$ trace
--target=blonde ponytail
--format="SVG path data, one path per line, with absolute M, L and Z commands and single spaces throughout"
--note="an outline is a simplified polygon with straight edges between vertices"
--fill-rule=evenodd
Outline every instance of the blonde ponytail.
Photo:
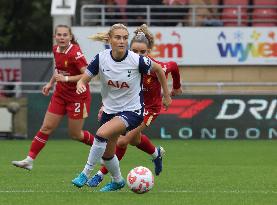
M 117 29 L 123 29 L 127 31 L 128 33 L 129 35 L 129 33 L 126 26 L 122 24 L 113 24 L 115 25 L 111 26 L 110 30 L 106 32 L 101 32 L 94 35 L 87 37 L 90 39 L 95 41 L 99 41 L 103 42 L 108 43 L 109 39 L 109 37 L 111 37 L 113 31 Z

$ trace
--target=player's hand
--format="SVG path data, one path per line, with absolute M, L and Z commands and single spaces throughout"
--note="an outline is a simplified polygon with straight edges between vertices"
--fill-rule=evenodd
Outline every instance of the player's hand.
M 52 85 L 51 83 L 47 83 L 44 87 L 43 85 L 42 92 L 42 94 L 46 96 L 50 95 L 49 94 L 50 89 L 51 91 Z
M 170 96 L 168 95 L 166 96 L 164 96 L 162 100 L 165 110 L 167 110 L 170 105 L 172 102 L 172 100 Z
M 103 112 L 103 108 L 105 107 L 101 106 L 100 110 L 99 108 L 98 117 L 98 121 L 100 122 Z
M 59 81 L 62 82 L 66 82 L 66 76 L 65 76 L 61 74 L 55 73 L 54 77 L 55 75 L 55 79 L 58 83 Z
M 79 80 L 77 83 L 76 88 L 76 93 L 79 94 L 84 93 L 86 90 L 86 86 L 83 82 Z
M 181 95 L 183 92 L 181 88 L 177 89 L 172 89 L 171 94 L 169 95 L 174 96 Z

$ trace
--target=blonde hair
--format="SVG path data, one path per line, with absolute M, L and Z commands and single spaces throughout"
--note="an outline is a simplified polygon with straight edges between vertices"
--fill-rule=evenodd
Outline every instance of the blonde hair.
M 129 36 L 129 33 L 127 27 L 125 25 L 121 24 L 117 23 L 119 24 L 114 24 L 114 25 L 110 27 L 109 31 L 105 32 L 101 32 L 91 36 L 89 36 L 89 39 L 91 39 L 95 41 L 99 41 L 103 42 L 108 43 L 109 38 L 112 36 L 113 31 L 119 29 L 123 29 L 127 31 Z
M 132 39 L 130 44 L 131 46 L 134 42 L 145 43 L 149 49 L 152 49 L 154 45 L 154 38 L 153 34 L 149 31 L 147 25 L 145 24 L 143 24 L 134 31 L 135 35 Z

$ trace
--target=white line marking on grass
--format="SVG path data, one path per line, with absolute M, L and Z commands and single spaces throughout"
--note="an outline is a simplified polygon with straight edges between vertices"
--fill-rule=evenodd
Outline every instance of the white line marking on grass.
M 231 194 L 277 194 L 277 191 L 263 190 L 205 190 L 198 190 L 200 191 L 194 190 L 162 190 L 158 191 L 153 191 L 153 193 L 196 193 L 203 194 L 210 193 Z M 79 189 L 75 191 L 73 190 L 64 191 L 60 190 L 50 190 L 52 191 L 46 190 L 0 190 L 0 194 L 3 193 L 72 193 L 83 192 L 87 193 L 94 192 L 100 192 L 97 190 L 81 190 Z M 129 193 L 132 191 L 128 190 L 121 190 L 120 193 Z

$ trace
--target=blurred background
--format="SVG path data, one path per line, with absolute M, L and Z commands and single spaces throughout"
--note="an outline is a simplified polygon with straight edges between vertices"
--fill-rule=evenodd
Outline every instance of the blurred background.
M 59 24 L 66 24 L 72 27 L 74 33 L 89 63 L 98 52 L 106 48 L 105 44 L 89 41 L 88 36 L 106 30 L 115 23 L 122 23 L 128 26 L 131 38 L 136 27 L 146 22 L 155 37 L 155 45 L 152 56 L 161 61 L 177 61 L 180 70 L 184 94 L 174 99 L 172 106 L 167 112 L 162 112 L 160 116 L 148 130 L 150 136 L 163 139 L 273 139 L 277 137 L 277 94 L 277 0 L 119 0 L 12 0 L 8 1 L 0 0 L 0 139 L 32 139 L 36 131 L 40 128 L 50 97 L 44 97 L 41 93 L 41 89 L 51 77 L 53 72 L 53 57 L 51 51 L 53 43 L 53 28 Z M 87 129 L 94 131 L 99 127 L 96 118 L 101 101 L 99 84 L 97 80 L 91 83 L 93 96 L 91 113 L 85 125 Z M 54 132 L 55 138 L 68 138 L 66 121 Z M 171 78 L 168 85 L 172 85 Z

